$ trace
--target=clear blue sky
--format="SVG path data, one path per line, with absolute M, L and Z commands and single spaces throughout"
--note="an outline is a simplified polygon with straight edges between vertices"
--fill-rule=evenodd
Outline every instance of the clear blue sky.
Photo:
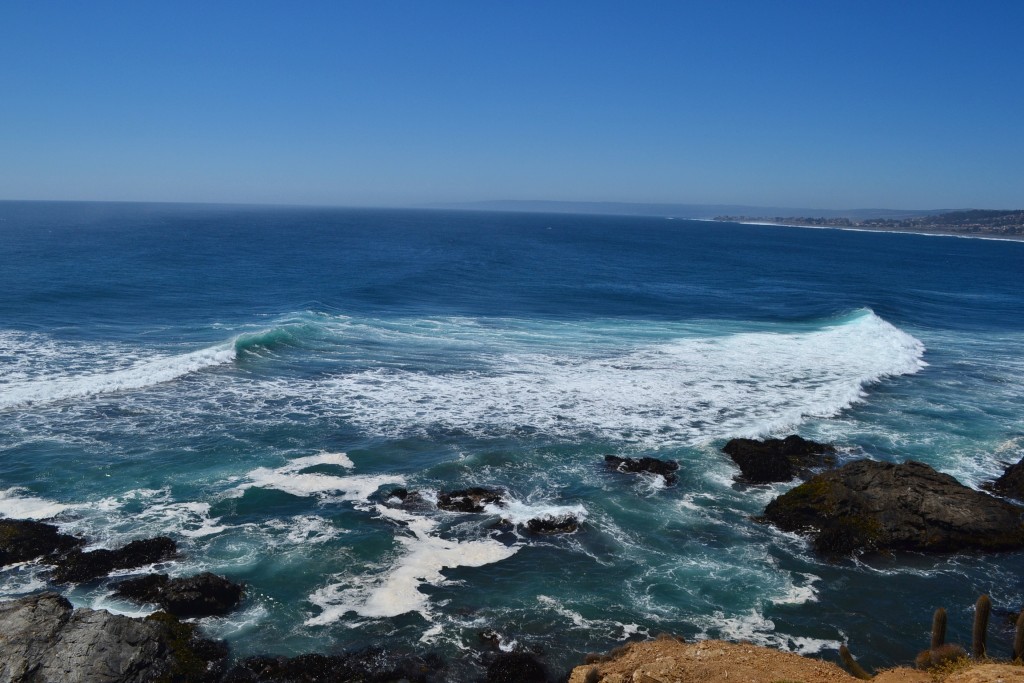
M 4 0 L 0 5 L 0 198 L 201 201 L 382 205 L 497 199 L 530 199 L 751 204 L 832 208 L 1024 207 L 1024 1 L 785 0 L 673 2 L 364 0 L 360 2 L 88 1 Z

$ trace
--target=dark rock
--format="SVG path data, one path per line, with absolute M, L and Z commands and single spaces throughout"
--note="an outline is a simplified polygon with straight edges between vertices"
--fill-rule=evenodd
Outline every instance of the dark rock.
M 502 639 L 500 634 L 496 631 L 492 629 L 486 629 L 479 633 L 480 640 L 485 644 L 494 650 L 498 650 L 500 644 Z
M 54 525 L 27 520 L 0 519 L 0 566 L 32 560 L 41 557 L 66 553 L 83 545 L 84 541 L 78 538 L 60 533 Z
M 570 533 L 575 532 L 579 527 L 578 519 L 572 515 L 563 515 L 565 516 L 536 518 L 528 520 L 527 527 L 530 532 L 538 534 L 547 534 Z
M 989 486 L 990 490 L 994 491 L 1000 494 L 1020 500 L 1024 500 L 1024 458 L 1019 462 L 1005 468 L 1004 473 Z
M 198 637 L 193 627 L 165 614 L 143 620 L 87 609 L 74 610 L 67 600 L 54 593 L 45 593 L 0 604 L 0 681 L 31 681 L 35 683 L 150 683 L 160 680 L 194 681 L 200 683 L 218 678 L 220 664 L 227 653 L 225 646 Z
M 648 473 L 662 476 L 668 485 L 676 483 L 677 477 L 675 473 L 679 466 L 676 461 L 662 460 L 650 457 L 645 457 L 638 459 L 620 457 L 613 455 L 605 455 L 605 461 L 606 465 L 617 471 L 627 473 Z
M 396 498 L 400 501 L 402 505 L 411 506 L 424 504 L 426 502 L 419 492 L 420 491 L 410 491 L 405 488 L 396 488 L 388 494 L 387 499 Z
M 941 553 L 968 550 L 1003 551 L 1024 547 L 1023 510 L 992 496 L 972 489 L 922 463 L 908 462 L 899 465 L 863 460 L 817 475 L 769 503 L 761 519 L 785 530 L 812 534 L 815 549 L 825 555 L 836 556 L 858 551 L 916 551 Z
M 231 669 L 225 677 L 222 683 L 324 683 L 338 681 L 357 683 L 391 683 L 404 680 L 410 683 L 432 683 L 443 680 L 438 674 L 444 667 L 444 661 L 433 655 L 407 658 L 396 662 L 386 657 L 381 649 L 371 649 L 337 655 L 305 654 L 292 658 L 261 656 L 246 659 Z
M 546 669 L 542 663 L 533 655 L 525 652 L 514 652 L 498 654 L 487 668 L 486 683 L 547 683 L 548 677 Z
M 494 489 L 488 489 L 480 487 L 474 487 L 465 489 L 439 493 L 437 507 L 444 510 L 469 513 L 479 513 L 484 511 L 484 507 L 489 504 L 502 505 L 502 491 Z
M 88 552 L 75 549 L 54 561 L 56 565 L 52 578 L 56 583 L 81 583 L 105 576 L 115 569 L 130 569 L 172 558 L 176 553 L 176 544 L 172 539 L 165 537 L 134 541 L 117 550 L 102 549 Z
M 141 602 L 159 604 L 168 612 L 180 618 L 205 617 L 225 614 L 236 608 L 241 600 L 243 587 L 215 574 L 205 572 L 192 577 L 169 579 L 165 574 L 153 574 L 120 582 L 115 587 L 116 594 Z
M 740 481 L 755 484 L 788 481 L 798 476 L 806 475 L 809 468 L 835 464 L 835 450 L 834 446 L 803 439 L 795 434 L 782 439 L 755 440 L 751 439 L 732 439 L 722 449 L 740 467 L 741 473 Z

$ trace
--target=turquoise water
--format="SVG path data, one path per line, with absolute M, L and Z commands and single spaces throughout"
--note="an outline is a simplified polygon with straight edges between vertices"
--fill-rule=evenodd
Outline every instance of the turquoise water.
M 106 547 L 161 533 L 174 537 L 186 555 L 159 568 L 177 576 L 210 569 L 248 583 L 246 606 L 230 618 L 202 620 L 208 633 L 227 638 L 236 654 L 332 651 L 378 643 L 395 652 L 435 651 L 455 660 L 453 681 L 474 676 L 482 649 L 478 632 L 491 627 L 519 645 L 544 648 L 555 671 L 627 639 L 669 631 L 692 637 L 740 638 L 831 658 L 843 641 L 870 667 L 909 661 L 927 640 L 931 612 L 940 604 L 950 609 L 951 636 L 966 640 L 973 600 L 989 591 L 998 609 L 1021 608 L 1024 555 L 880 558 L 827 563 L 811 555 L 804 540 L 751 522 L 769 500 L 793 484 L 745 489 L 731 482 L 736 470 L 719 449 L 730 437 L 792 434 L 835 442 L 844 459 L 922 460 L 976 487 L 1024 456 L 1024 292 L 1020 288 L 1024 243 L 600 216 L 0 202 L 0 514 L 49 519 Z M 472 485 L 504 488 L 508 507 L 475 516 L 397 505 L 387 495 L 399 485 L 431 495 Z M 678 459 L 679 484 L 607 472 L 601 465 L 604 453 Z M 47 586 L 42 569 L 27 564 L 0 572 L 0 594 L 9 598 Z M 566 512 L 585 520 L 575 534 L 537 537 L 513 523 Z M 68 592 L 74 603 L 142 614 L 100 581 Z M 997 617 L 991 639 L 995 651 L 1009 650 L 1008 627 Z

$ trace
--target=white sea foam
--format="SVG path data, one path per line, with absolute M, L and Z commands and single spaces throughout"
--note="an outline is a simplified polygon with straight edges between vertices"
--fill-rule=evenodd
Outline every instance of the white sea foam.
M 184 354 L 136 361 L 126 367 L 103 371 L 94 371 L 70 375 L 47 375 L 5 382 L 0 400 L 0 409 L 4 409 L 32 404 L 49 403 L 75 398 L 141 389 L 173 380 L 200 370 L 234 361 L 236 354 L 235 346 L 231 343 Z
M 802 585 L 790 584 L 784 595 L 772 599 L 773 604 L 780 604 L 797 605 L 818 601 L 817 591 L 813 584 L 821 580 L 818 576 L 806 573 L 801 575 L 805 581 Z
M 736 642 L 745 641 L 803 655 L 815 654 L 827 649 L 838 649 L 843 641 L 794 636 L 777 632 L 773 621 L 765 617 L 758 609 L 752 609 L 747 613 L 730 616 L 718 611 L 709 617 L 700 617 L 696 620 L 704 630 L 699 634 L 699 638 L 716 638 Z
M 711 337 L 691 337 L 633 347 L 599 357 L 579 358 L 577 353 L 509 353 L 492 362 L 490 369 L 437 374 L 399 369 L 373 369 L 339 377 L 323 383 L 321 397 L 343 407 L 347 416 L 368 431 L 389 435 L 435 426 L 484 434 L 530 428 L 573 437 L 588 432 L 611 438 L 657 445 L 703 442 L 728 436 L 754 436 L 793 427 L 808 417 L 831 417 L 865 397 L 865 387 L 886 377 L 917 373 L 924 365 L 922 343 L 868 311 L 834 325 L 803 332 L 750 332 Z
M 392 617 L 415 611 L 431 621 L 428 596 L 418 589 L 424 584 L 443 585 L 446 581 L 441 571 L 446 568 L 463 567 L 479 567 L 506 559 L 515 554 L 518 548 L 508 546 L 489 538 L 470 540 L 445 539 L 434 535 L 438 522 L 425 517 L 415 515 L 403 510 L 377 504 L 376 511 L 381 517 L 401 523 L 413 536 L 398 536 L 396 540 L 404 547 L 404 554 L 395 559 L 393 568 L 380 575 L 354 578 L 327 586 L 314 592 L 308 600 L 321 609 L 321 614 L 306 621 L 307 625 L 325 625 L 336 621 L 349 612 L 368 618 L 381 618 Z
M 312 467 L 323 465 L 334 465 L 346 468 L 354 467 L 352 462 L 345 453 L 322 453 L 296 459 L 276 468 L 260 467 L 246 474 L 247 481 L 237 486 L 234 491 L 237 496 L 252 488 L 276 489 L 299 497 L 328 496 L 335 500 L 361 501 L 368 498 L 385 484 L 405 484 L 405 478 L 399 475 L 357 475 L 339 476 L 315 472 L 302 472 Z
M 501 506 L 489 504 L 484 508 L 487 513 L 497 515 L 514 524 L 525 524 L 532 519 L 562 519 L 572 516 L 581 522 L 587 518 L 587 509 L 582 505 L 563 506 L 546 503 L 525 503 L 514 499 L 505 501 Z
M 557 599 L 544 595 L 538 595 L 537 600 L 540 605 L 556 613 L 569 621 L 577 628 L 589 631 L 600 630 L 619 640 L 625 640 L 631 636 L 638 634 L 648 634 L 647 628 L 634 623 L 625 623 L 613 620 L 602 619 L 596 620 L 588 619 L 578 612 L 567 607 Z
M 6 489 L 0 489 L 0 516 L 18 519 L 31 519 L 36 520 L 54 518 L 69 507 L 66 505 L 27 494 L 27 490 L 20 487 L 13 487 Z

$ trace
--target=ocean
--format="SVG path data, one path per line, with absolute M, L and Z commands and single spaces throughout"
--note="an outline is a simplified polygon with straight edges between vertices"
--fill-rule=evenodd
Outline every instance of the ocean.
M 1013 627 L 1001 616 L 1024 606 L 1024 553 L 854 558 L 833 563 L 814 556 L 804 539 L 752 521 L 771 499 L 796 483 L 747 488 L 732 481 L 738 471 L 720 449 L 729 438 L 799 435 L 836 444 L 841 459 L 921 460 L 975 488 L 1024 456 L 1024 242 L 591 215 L 0 201 L 0 516 L 50 520 L 104 548 L 159 534 L 176 539 L 183 557 L 155 568 L 179 577 L 210 569 L 248 586 L 244 606 L 231 616 L 200 621 L 207 634 L 228 640 L 235 655 L 333 652 L 376 645 L 396 654 L 436 652 L 450 660 L 452 681 L 477 677 L 487 654 L 481 631 L 500 632 L 503 647 L 540 651 L 554 672 L 581 662 L 583 654 L 666 631 L 693 638 L 742 639 L 834 660 L 843 641 L 870 668 L 909 662 L 927 643 L 932 611 L 942 605 L 950 611 L 950 640 L 968 641 L 975 597 L 989 592 L 996 607 L 989 650 L 1007 655 Z M 444 512 L 429 504 L 439 492 L 473 486 L 501 488 L 508 505 L 476 514 Z M 604 454 L 677 460 L 679 483 L 607 471 Z M 113 598 L 109 580 L 61 589 L 75 605 L 143 615 L 144 607 Z M 44 568 L 26 563 L 0 571 L 0 599 L 47 587 Z M 533 535 L 523 525 L 531 518 L 568 513 L 582 521 L 575 534 Z M 426 503 L 401 507 L 389 492 L 398 487 L 419 491 Z

